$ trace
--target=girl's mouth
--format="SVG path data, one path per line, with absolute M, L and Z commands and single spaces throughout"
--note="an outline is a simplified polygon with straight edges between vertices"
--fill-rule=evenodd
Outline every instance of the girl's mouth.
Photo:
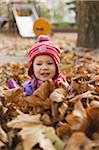
M 42 76 L 46 77 L 50 75 L 50 73 L 41 73 Z

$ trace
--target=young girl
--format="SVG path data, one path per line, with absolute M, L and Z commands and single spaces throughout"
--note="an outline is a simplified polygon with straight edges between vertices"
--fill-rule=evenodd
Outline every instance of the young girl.
M 59 70 L 60 58 L 60 51 L 56 44 L 47 36 L 45 35 L 40 35 L 37 40 L 37 41 L 29 51 L 28 53 L 29 55 L 29 63 L 30 65 L 28 71 L 28 75 L 30 76 L 30 80 L 24 84 L 24 91 L 26 96 L 31 96 L 36 89 L 45 81 L 49 79 L 52 79 L 54 81 L 56 88 L 62 83 L 60 82 L 65 82 L 68 90 L 70 88 L 68 83 L 65 78 L 61 75 Z

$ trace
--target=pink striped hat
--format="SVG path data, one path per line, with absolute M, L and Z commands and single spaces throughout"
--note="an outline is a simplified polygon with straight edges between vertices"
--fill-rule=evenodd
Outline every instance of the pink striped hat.
M 32 77 L 33 75 L 33 70 L 32 65 L 34 60 L 36 56 L 43 55 L 48 55 L 52 57 L 55 62 L 57 71 L 57 75 L 59 74 L 59 70 L 60 58 L 60 51 L 56 44 L 48 37 L 50 36 L 44 35 L 40 35 L 37 40 L 37 41 L 29 51 L 28 53 L 29 55 L 29 62 L 30 66 L 28 72 L 29 76 Z

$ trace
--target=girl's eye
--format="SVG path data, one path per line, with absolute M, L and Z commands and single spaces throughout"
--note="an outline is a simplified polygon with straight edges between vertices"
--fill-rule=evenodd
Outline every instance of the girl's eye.
M 36 65 L 41 66 L 42 64 L 41 63 L 37 63 Z
M 54 63 L 50 62 L 49 61 L 48 65 L 52 65 Z

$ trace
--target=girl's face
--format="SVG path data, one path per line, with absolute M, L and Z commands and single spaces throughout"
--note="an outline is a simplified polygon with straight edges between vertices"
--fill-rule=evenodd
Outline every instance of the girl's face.
M 37 56 L 34 60 L 33 64 L 33 68 L 34 74 L 36 78 L 42 81 L 46 81 L 46 80 L 54 78 L 54 77 L 56 73 L 56 66 L 54 61 L 50 56 L 46 55 L 39 55 L 41 56 Z

